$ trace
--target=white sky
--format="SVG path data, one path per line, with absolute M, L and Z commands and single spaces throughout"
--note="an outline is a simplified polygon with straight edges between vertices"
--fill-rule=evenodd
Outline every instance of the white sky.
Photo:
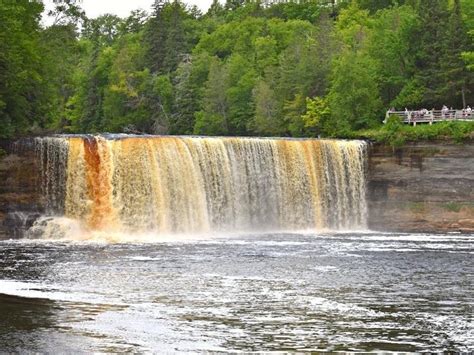
M 154 0 L 83 0 L 81 7 L 85 10 L 86 14 L 89 18 L 94 18 L 107 13 L 111 13 L 121 17 L 126 17 L 132 10 L 141 9 L 150 12 Z M 212 2 L 212 0 L 184 0 L 183 2 L 189 5 L 197 5 L 204 13 L 208 9 Z M 44 3 L 47 9 L 52 7 L 53 0 L 44 0 Z M 45 23 L 49 23 L 46 19 L 43 19 Z

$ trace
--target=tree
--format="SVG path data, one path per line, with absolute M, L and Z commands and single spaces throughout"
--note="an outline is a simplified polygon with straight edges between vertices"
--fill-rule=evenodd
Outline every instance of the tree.
M 146 49 L 145 63 L 152 73 L 156 73 L 162 70 L 165 57 L 165 44 L 167 36 L 167 27 L 165 18 L 162 13 L 162 9 L 157 7 L 148 21 L 145 26 L 143 41 Z
M 371 13 L 375 13 L 376 11 L 389 8 L 398 5 L 402 5 L 406 2 L 403 0 L 357 0 L 357 3 L 360 8 L 369 10 Z
M 208 79 L 205 85 L 205 89 L 203 99 L 203 109 L 195 114 L 195 120 L 194 133 L 208 135 L 225 135 L 229 134 L 229 102 L 227 92 L 229 85 L 229 74 L 225 65 L 220 62 L 218 58 L 213 58 L 211 62 Z
M 207 16 L 215 18 L 221 18 L 225 14 L 225 10 L 221 3 L 220 4 L 219 0 L 213 0 L 213 1 L 206 14 Z
M 331 87 L 328 96 L 328 100 L 333 120 L 335 130 L 333 134 L 338 132 L 342 134 L 347 134 L 349 130 L 356 130 L 374 126 L 383 115 L 383 111 L 378 89 L 376 82 L 375 72 L 370 68 L 375 68 L 375 64 L 371 58 L 364 54 L 345 50 L 334 63 L 334 68 L 332 74 Z
M 144 42 L 147 49 L 146 64 L 152 73 L 157 73 L 166 74 L 175 71 L 184 54 L 188 53 L 188 46 L 184 29 L 184 19 L 189 16 L 186 12 L 184 6 L 179 2 L 175 0 L 172 4 L 167 4 L 162 8 L 157 8 L 148 22 L 145 29 Z
M 23 132 L 36 126 L 44 127 L 47 123 L 46 115 L 49 98 L 45 95 L 44 86 L 45 80 L 43 76 L 44 72 L 40 43 L 40 31 L 39 22 L 43 7 L 41 3 L 33 2 L 26 0 L 19 0 L 14 2 L 4 1 L 0 2 L 0 132 L 1 137 Z
M 122 35 L 134 33 L 140 33 L 144 29 L 148 16 L 146 12 L 142 10 L 134 10 L 128 17 L 124 19 L 120 25 L 119 29 L 119 33 Z
M 65 25 L 53 25 L 41 32 L 40 42 L 44 65 L 43 64 L 44 76 L 49 79 L 44 83 L 43 91 L 49 98 L 49 105 L 47 113 L 47 117 L 48 127 L 60 131 L 69 125 L 69 119 L 67 113 L 67 106 L 69 101 L 75 92 L 75 85 L 72 74 L 79 63 L 81 54 L 80 46 L 78 44 L 76 28 L 72 23 Z
M 419 25 L 410 43 L 411 45 L 410 52 L 413 53 L 415 60 L 416 73 L 415 77 L 420 85 L 424 86 L 424 94 L 423 101 L 419 104 L 430 108 L 435 106 L 444 101 L 443 93 L 445 82 L 445 78 L 441 70 L 446 43 L 445 26 L 440 26 L 440 24 L 447 24 L 449 20 L 446 0 L 428 0 L 419 2 L 418 13 L 420 18 Z
M 187 48 L 186 44 L 183 24 L 183 20 L 186 15 L 182 6 L 178 1 L 174 1 L 170 6 L 170 13 L 169 15 L 167 36 L 164 44 L 165 46 L 165 56 L 163 62 L 162 73 L 168 73 L 176 70 L 179 62 L 182 60 Z
M 444 85 L 441 93 L 448 104 L 457 107 L 466 107 L 466 94 L 470 92 L 471 87 L 474 83 L 473 76 L 467 69 L 464 64 L 462 57 L 462 52 L 468 50 L 469 38 L 462 18 L 461 5 L 460 0 L 454 0 L 453 8 L 450 15 L 446 33 L 445 47 L 442 59 L 442 65 L 441 69 L 443 73 Z
M 253 91 L 253 100 L 255 104 L 255 115 L 253 120 L 249 122 L 248 127 L 250 131 L 263 136 L 267 135 L 274 136 L 285 130 L 283 124 L 280 120 L 280 105 L 276 98 L 274 90 L 264 80 L 260 80 L 257 84 Z
M 229 108 L 227 121 L 229 132 L 234 135 L 246 135 L 248 123 L 254 115 L 254 109 L 252 99 L 252 91 L 254 87 L 256 74 L 251 65 L 246 59 L 239 55 L 232 55 L 229 59 L 226 65 L 226 69 L 228 74 L 228 88 L 226 93 Z
M 414 57 L 410 43 L 418 20 L 418 16 L 414 9 L 410 6 L 405 5 L 379 11 L 375 16 L 368 44 L 368 52 L 371 58 L 373 58 L 377 66 L 376 75 L 377 84 L 380 90 L 381 98 L 385 107 L 394 107 L 403 108 L 407 106 L 415 105 L 422 100 L 423 95 L 415 100 L 411 93 L 418 92 L 418 86 L 413 79 L 415 71 Z
M 321 134 L 329 133 L 331 136 L 331 113 L 330 108 L 326 99 L 321 97 L 316 97 L 312 98 L 306 98 L 306 112 L 302 116 L 302 121 L 304 125 L 305 134 L 309 136 L 315 137 Z
M 474 69 L 474 51 L 470 50 L 472 51 L 466 51 L 461 54 L 463 59 L 466 64 L 468 70 L 473 71 Z M 470 34 L 471 38 L 474 38 L 474 31 L 471 31 Z
M 373 126 L 377 123 L 378 118 L 382 117 L 382 107 L 377 80 L 377 62 L 370 56 L 369 41 L 373 22 L 369 15 L 368 11 L 360 9 L 354 1 L 350 6 L 342 11 L 337 22 L 337 35 L 341 44 L 341 51 L 334 60 L 331 75 L 329 92 L 327 98 L 332 117 L 332 126 L 328 135 L 347 135 L 352 130 L 356 130 Z
M 230 11 L 234 11 L 244 5 L 245 1 L 243 0 L 226 0 L 225 7 L 226 10 Z
M 77 28 L 80 25 L 87 19 L 85 13 L 79 4 L 81 0 L 53 0 L 54 8 L 48 11 L 48 16 L 53 17 L 53 26 L 61 26 L 72 25 Z
M 117 16 L 110 14 L 106 14 L 94 19 L 87 19 L 84 23 L 84 27 L 82 31 L 82 36 L 91 40 L 95 42 L 101 46 L 110 46 L 119 38 L 120 30 L 123 26 L 123 20 Z

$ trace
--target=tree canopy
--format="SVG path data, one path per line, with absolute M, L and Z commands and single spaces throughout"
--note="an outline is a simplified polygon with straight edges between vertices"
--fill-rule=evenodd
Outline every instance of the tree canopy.
M 149 13 L 134 10 L 126 19 L 109 14 L 93 19 L 88 19 L 77 0 L 59 0 L 50 12 L 52 26 L 44 27 L 40 19 L 45 7 L 40 1 L 0 0 L 0 137 L 39 132 L 64 132 L 75 133 L 120 132 L 172 134 L 348 137 L 352 131 L 380 126 L 388 107 L 404 108 L 461 107 L 471 104 L 474 96 L 474 0 L 378 1 L 366 0 L 288 2 L 265 6 L 259 1 L 229 0 L 222 4 L 215 0 L 206 14 L 177 0 L 151 9 Z

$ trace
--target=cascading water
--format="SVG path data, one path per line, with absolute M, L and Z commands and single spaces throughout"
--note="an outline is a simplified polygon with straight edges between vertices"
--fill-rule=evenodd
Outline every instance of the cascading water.
M 77 221 L 89 230 L 116 231 L 131 233 L 153 232 L 162 233 L 197 233 L 221 231 L 289 230 L 318 229 L 364 229 L 366 225 L 365 176 L 366 143 L 358 141 L 320 140 L 296 140 L 249 138 L 156 137 L 151 136 L 63 136 L 36 139 L 38 155 L 41 161 L 44 194 L 47 201 L 48 213 Z

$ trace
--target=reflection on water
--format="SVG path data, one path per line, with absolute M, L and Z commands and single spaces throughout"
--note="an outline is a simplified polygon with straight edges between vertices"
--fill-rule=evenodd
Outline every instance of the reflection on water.
M 0 242 L 0 348 L 7 352 L 38 351 L 42 352 L 192 351 L 234 350 L 253 351 L 277 350 L 432 351 L 474 351 L 474 289 L 473 236 L 346 234 L 330 235 L 290 234 L 269 234 L 149 244 L 119 244 L 13 241 Z

